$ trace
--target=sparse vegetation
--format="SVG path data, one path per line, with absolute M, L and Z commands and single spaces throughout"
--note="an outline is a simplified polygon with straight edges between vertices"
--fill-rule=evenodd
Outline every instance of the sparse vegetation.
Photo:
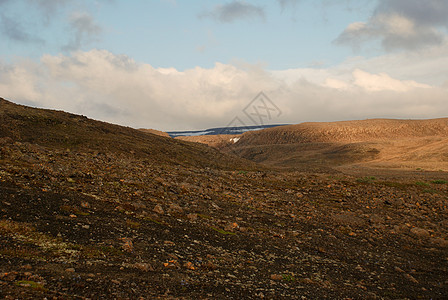
M 126 222 L 127 226 L 133 229 L 137 229 L 140 228 L 141 224 L 138 222 L 133 221 L 128 219 L 127 221 L 126 219 Z
M 218 232 L 224 235 L 235 235 L 236 233 L 223 230 L 224 229 L 217 228 L 213 226 L 210 227 L 210 228 L 217 232 Z
M 436 184 L 447 184 L 448 182 L 448 181 L 444 180 L 435 180 L 431 181 L 431 183 Z
M 289 282 L 294 282 L 296 280 L 294 276 L 290 274 L 282 274 L 282 277 L 284 281 Z
M 364 176 L 366 177 L 358 178 L 356 180 L 357 182 L 362 183 L 370 183 L 376 180 L 376 177 L 372 176 Z
M 33 281 L 25 280 L 21 280 L 14 283 L 18 286 L 24 287 L 28 287 L 39 291 L 47 291 L 47 289 L 41 284 Z

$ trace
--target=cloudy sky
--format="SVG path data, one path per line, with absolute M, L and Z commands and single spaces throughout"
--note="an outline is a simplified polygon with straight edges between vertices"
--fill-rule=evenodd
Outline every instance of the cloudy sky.
M 268 123 L 298 123 L 306 121 L 328 121 L 373 118 L 431 118 L 448 117 L 448 0 L 278 0 L 254 1 L 244 0 L 126 0 L 0 0 L 0 96 L 18 103 L 67 111 L 110 122 L 134 127 L 154 128 L 162 130 L 186 130 L 225 126 L 237 118 L 242 124 L 251 125 L 258 120 Z M 250 118 L 247 107 L 258 107 L 260 113 L 269 106 L 277 108 L 264 119 Z M 250 102 L 262 91 L 271 101 Z

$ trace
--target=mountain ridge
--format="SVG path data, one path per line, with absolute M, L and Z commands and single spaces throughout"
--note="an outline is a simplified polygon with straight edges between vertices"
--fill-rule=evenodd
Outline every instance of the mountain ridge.
M 199 144 L 181 141 L 131 128 L 90 119 L 86 117 L 60 111 L 34 108 L 16 104 L 0 97 L 0 137 L 9 138 L 15 141 L 37 144 L 43 146 L 74 150 L 79 149 L 94 151 L 102 151 L 107 150 L 123 155 L 130 155 L 144 157 L 156 163 L 165 163 L 194 165 L 221 168 L 254 168 L 253 163 L 235 157 L 231 157 L 216 150 Z

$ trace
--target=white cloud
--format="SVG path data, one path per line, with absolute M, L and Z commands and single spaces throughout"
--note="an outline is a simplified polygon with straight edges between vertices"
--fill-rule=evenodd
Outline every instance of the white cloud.
M 324 86 L 330 88 L 342 90 L 347 90 L 351 87 L 350 84 L 341 80 L 336 79 L 332 78 L 327 78 L 325 81 Z
M 406 92 L 416 88 L 430 88 L 430 86 L 412 81 L 403 81 L 395 79 L 391 77 L 385 73 L 373 74 L 357 69 L 353 71 L 354 80 L 354 84 L 368 91 L 375 91 L 373 92 L 382 91 L 387 91 Z
M 171 68 L 154 68 L 148 64 L 139 63 L 124 55 L 116 55 L 104 50 L 94 50 L 86 52 L 76 52 L 69 56 L 61 55 L 56 56 L 44 55 L 38 63 L 25 61 L 11 65 L 0 64 L 0 96 L 18 102 L 43 107 L 60 109 L 119 124 L 165 130 L 196 129 L 224 126 L 237 116 L 243 118 L 242 110 L 260 91 L 264 91 L 283 112 L 280 118 L 269 120 L 273 123 L 296 123 L 304 121 L 324 121 L 381 117 L 412 118 L 426 118 L 446 116 L 448 112 L 448 89 L 441 84 L 447 81 L 447 76 L 438 85 L 426 83 L 391 74 L 390 70 L 396 69 L 396 65 L 376 71 L 379 66 L 387 64 L 391 57 L 377 58 L 373 60 L 359 58 L 328 69 L 296 69 L 281 71 L 267 71 L 258 66 L 239 67 L 218 63 L 213 68 L 207 69 L 198 67 L 182 71 Z M 412 57 L 400 57 L 395 54 L 396 64 L 404 64 L 416 73 L 425 69 L 422 62 Z M 448 61 L 438 59 L 439 67 L 445 71 L 448 67 Z M 434 63 L 429 61 L 429 67 Z

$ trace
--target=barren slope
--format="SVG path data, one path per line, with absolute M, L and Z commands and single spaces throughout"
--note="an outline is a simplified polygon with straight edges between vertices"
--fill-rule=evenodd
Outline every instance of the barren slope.
M 441 119 L 421 120 L 400 120 L 378 119 L 359 121 L 353 121 L 318 123 L 307 123 L 278 127 L 255 132 L 248 132 L 242 135 L 238 142 L 224 149 L 224 151 L 235 153 L 239 156 L 270 165 L 289 167 L 295 167 L 309 164 L 337 166 L 355 164 L 373 167 L 402 168 L 423 168 L 435 170 L 448 169 L 448 118 Z
M 15 104 L 0 98 L 0 138 L 10 138 L 14 141 L 25 142 L 58 149 L 79 150 L 87 150 L 95 153 L 108 151 L 123 155 L 131 155 L 144 158 L 156 164 L 192 165 L 197 166 L 232 169 L 237 168 L 253 167 L 253 163 L 234 157 L 228 156 L 214 149 L 199 144 L 180 141 L 130 128 L 93 120 L 86 117 L 67 113 L 60 111 L 38 109 Z
M 143 129 L 138 129 L 141 131 L 157 135 L 165 137 L 169 137 L 169 134 L 163 131 L 161 131 L 153 129 L 145 129 L 141 128 Z

